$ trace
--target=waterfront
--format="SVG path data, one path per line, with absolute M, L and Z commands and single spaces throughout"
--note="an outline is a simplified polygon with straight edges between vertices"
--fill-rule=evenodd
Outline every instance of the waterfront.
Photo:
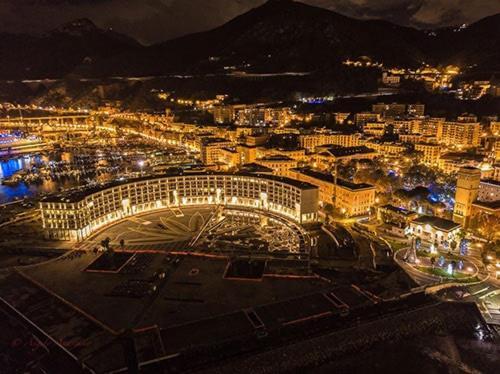
M 44 179 L 42 182 L 35 184 L 28 184 L 21 182 L 16 185 L 8 185 L 0 184 L 0 204 L 6 203 L 21 199 L 25 197 L 35 197 L 41 194 L 54 192 L 61 188 L 66 188 L 74 186 L 77 184 L 75 180 L 69 179 L 57 181 Z M 0 182 L 10 177 L 16 173 L 23 170 L 30 170 L 33 166 L 43 164 L 42 157 L 37 155 L 32 157 L 31 155 L 14 157 L 0 162 Z

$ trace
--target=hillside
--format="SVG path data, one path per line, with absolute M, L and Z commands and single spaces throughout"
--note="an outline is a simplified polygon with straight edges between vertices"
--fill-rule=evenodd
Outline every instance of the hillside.
M 182 37 L 144 48 L 128 37 L 109 31 L 101 30 L 87 20 L 78 20 L 42 36 L 0 34 L 0 78 L 6 79 L 63 77 L 67 75 L 91 77 L 184 75 L 201 74 L 226 74 L 232 71 L 259 72 L 338 72 L 341 61 L 366 56 L 387 66 L 416 67 L 425 62 L 440 65 L 456 64 L 462 67 L 472 66 L 477 70 L 489 71 L 500 70 L 500 14 L 486 18 L 465 28 L 453 28 L 425 31 L 399 26 L 386 21 L 353 19 L 328 10 L 288 0 L 272 0 L 243 14 L 215 29 Z

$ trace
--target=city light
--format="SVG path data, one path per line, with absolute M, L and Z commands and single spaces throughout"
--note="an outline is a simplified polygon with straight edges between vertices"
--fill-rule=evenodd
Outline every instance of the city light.
M 491 26 L 500 24 L 494 9 L 473 2 L 391 1 L 391 11 L 381 12 L 382 1 L 363 1 L 363 12 L 337 1 L 334 12 L 320 2 L 248 0 L 229 8 L 212 1 L 203 7 L 177 1 L 151 1 L 139 9 L 130 2 L 6 2 L 12 6 L 0 7 L 2 75 L 0 109 L 0 281 L 2 370 L 8 373 L 93 372 L 97 373 L 182 372 L 288 373 L 341 371 L 376 372 L 410 371 L 420 368 L 495 372 L 491 351 L 498 338 L 492 326 L 500 325 L 500 261 L 497 256 L 500 241 L 500 79 L 494 71 L 498 63 L 500 37 Z M 425 346 L 427 351 L 406 361 L 408 348 Z M 458 361 L 447 345 L 462 353 Z

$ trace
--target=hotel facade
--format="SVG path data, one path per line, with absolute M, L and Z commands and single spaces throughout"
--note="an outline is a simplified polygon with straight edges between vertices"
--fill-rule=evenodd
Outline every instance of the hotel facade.
M 348 217 L 368 215 L 375 203 L 375 196 L 376 188 L 371 185 L 362 183 L 360 184 L 353 183 L 339 178 L 335 181 L 333 176 L 319 171 L 303 168 L 289 169 L 289 176 L 297 180 L 306 182 L 319 187 L 319 200 L 324 204 L 331 204 Z
M 318 203 L 318 188 L 310 184 L 276 176 L 253 174 L 218 174 L 202 173 L 181 175 L 145 178 L 100 186 L 92 189 L 48 197 L 40 202 L 40 210 L 46 238 L 50 239 L 79 241 L 86 238 L 98 229 L 128 216 L 169 207 L 179 207 L 199 205 L 218 205 L 256 209 L 284 216 L 300 224 L 317 221 Z

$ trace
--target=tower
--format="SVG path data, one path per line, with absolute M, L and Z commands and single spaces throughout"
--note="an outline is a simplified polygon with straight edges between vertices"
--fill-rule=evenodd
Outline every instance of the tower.
M 457 184 L 455 198 L 455 205 L 453 215 L 453 221 L 461 224 L 464 228 L 468 225 L 472 207 L 472 203 L 477 199 L 481 175 L 480 169 L 469 167 L 464 167 L 459 170 L 457 178 Z

